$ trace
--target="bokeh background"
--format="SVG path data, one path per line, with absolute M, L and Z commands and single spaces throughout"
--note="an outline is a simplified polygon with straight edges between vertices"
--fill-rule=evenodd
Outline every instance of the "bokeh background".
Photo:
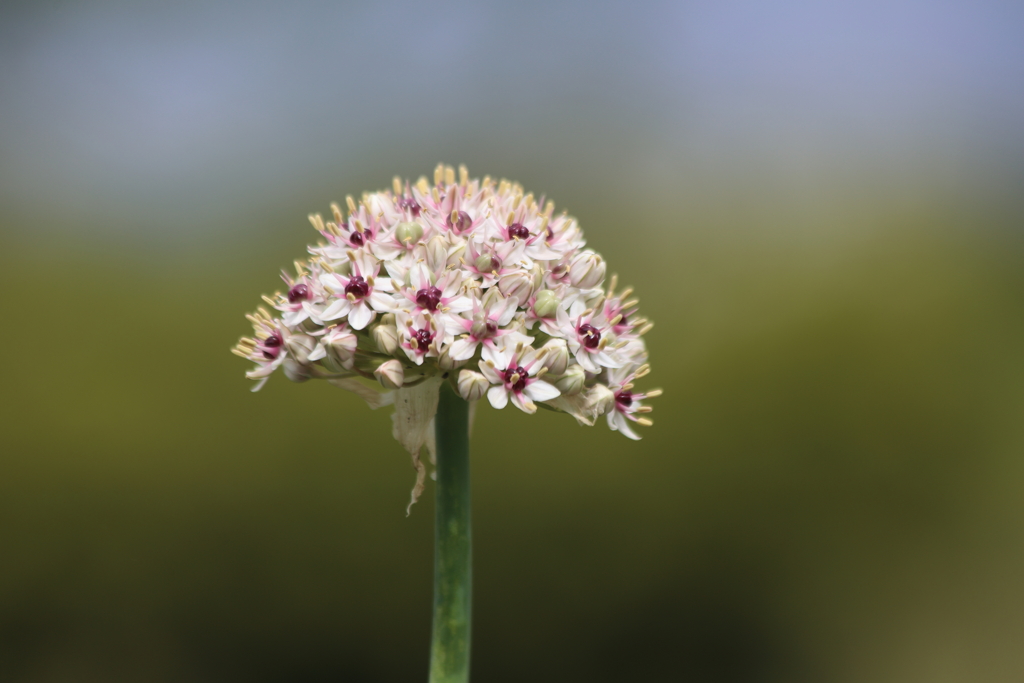
M 0 530 L 0 679 L 17 683 L 159 681 L 425 681 L 431 606 L 432 496 L 403 516 L 413 469 L 390 433 L 389 416 L 330 386 L 274 380 L 254 395 L 229 347 L 248 329 L 243 317 L 314 237 L 305 216 L 349 195 L 389 186 L 393 174 L 415 179 L 443 161 L 520 182 L 570 210 L 654 320 L 651 385 L 666 389 L 641 443 L 555 415 L 480 409 L 473 438 L 476 571 L 474 675 L 477 681 L 1020 681 L 1024 675 L 1024 6 L 1017 2 L 783 2 L 262 3 L 6 2 L 0 9 Z

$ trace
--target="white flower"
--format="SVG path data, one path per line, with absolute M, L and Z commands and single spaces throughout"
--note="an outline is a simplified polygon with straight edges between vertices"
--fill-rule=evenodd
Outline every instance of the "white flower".
M 488 399 L 492 406 L 498 409 L 504 408 L 510 399 L 515 406 L 528 413 L 534 413 L 537 408 L 533 401 L 547 401 L 560 396 L 559 390 L 552 385 L 540 379 L 546 371 L 543 362 L 543 355 L 531 347 L 525 347 L 521 342 L 512 347 L 504 345 L 500 347 L 485 347 L 483 352 L 484 358 L 479 365 L 481 372 L 493 386 L 487 392 Z
M 414 500 L 422 486 L 424 471 L 418 453 L 429 438 L 439 385 L 446 380 L 466 399 L 476 401 L 486 394 L 492 407 L 503 408 L 509 403 L 530 414 L 542 402 L 589 425 L 604 414 L 611 429 L 636 439 L 635 425 L 648 425 L 646 400 L 661 392 L 639 390 L 633 385 L 648 372 L 644 335 L 653 325 L 640 315 L 628 289 L 617 294 L 614 274 L 605 286 L 606 261 L 587 247 L 576 220 L 510 182 L 470 179 L 466 170 L 440 166 L 431 181 L 424 177 L 413 183 L 396 179 L 391 190 L 364 194 L 361 202 L 347 197 L 346 207 L 331 205 L 332 220 L 309 216 L 320 242 L 308 248 L 311 258 L 295 264 L 295 274 L 283 273 L 286 291 L 264 298 L 270 307 L 249 316 L 255 335 L 242 339 L 233 351 L 256 365 L 247 375 L 259 389 L 278 368 L 291 380 L 323 379 L 361 395 L 373 407 L 396 405 L 395 436 L 411 453 L 418 472 Z
M 347 276 L 335 272 L 321 274 L 320 279 L 323 286 L 338 297 L 321 311 L 310 314 L 314 320 L 331 321 L 347 316 L 349 325 L 356 330 L 363 330 L 375 318 L 375 311 L 388 312 L 394 308 L 394 299 L 383 293 L 391 290 L 390 282 L 385 279 L 377 279 L 381 264 L 365 253 L 358 254 L 352 253 L 351 274 Z

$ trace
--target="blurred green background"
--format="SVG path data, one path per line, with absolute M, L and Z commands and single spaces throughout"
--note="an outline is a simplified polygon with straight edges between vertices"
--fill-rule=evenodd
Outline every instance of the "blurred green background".
M 24 683 L 75 681 L 412 681 L 426 677 L 431 606 L 432 496 L 403 516 L 414 471 L 390 433 L 390 417 L 325 384 L 294 385 L 277 376 L 256 395 L 228 348 L 248 328 L 243 316 L 315 235 L 304 217 L 337 199 L 431 172 L 437 162 L 468 164 L 472 175 L 508 176 L 570 211 L 652 317 L 650 385 L 666 390 L 639 444 L 559 415 L 480 409 L 473 437 L 476 587 L 473 669 L 477 681 L 1020 681 L 1024 676 L 1024 289 L 1024 12 L 1010 3 L 699 4 L 331 5 L 175 7 L 83 2 L 42 6 L 7 4 L 0 12 L 0 305 L 4 344 L 0 398 L 0 680 Z

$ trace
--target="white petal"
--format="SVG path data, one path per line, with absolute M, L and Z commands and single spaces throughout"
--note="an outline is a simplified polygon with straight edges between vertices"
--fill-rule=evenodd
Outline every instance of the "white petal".
M 593 354 L 594 360 L 601 365 L 608 368 L 620 368 L 623 364 L 621 361 L 613 357 L 604 351 Z
M 374 313 L 365 302 L 361 301 L 357 304 L 353 305 L 348 318 L 350 326 L 356 330 L 362 330 L 376 317 Z
M 370 294 L 369 301 L 370 305 L 376 310 L 382 312 L 391 312 L 395 306 L 394 298 L 386 294 L 375 291 Z M 382 279 L 381 284 L 388 282 Z
M 527 397 L 520 393 L 515 393 L 513 392 L 511 396 L 512 403 L 521 410 L 529 414 L 534 414 L 537 409 L 536 405 Z
M 484 344 L 482 351 L 482 359 L 489 360 L 494 364 L 496 368 L 505 369 L 508 365 L 512 351 L 510 348 L 509 350 L 499 349 L 495 344 Z
M 607 416 L 608 425 L 610 429 L 618 431 L 627 437 L 633 440 L 640 440 L 640 436 L 634 432 L 625 416 L 617 411 L 612 411 Z
M 503 378 L 501 372 L 497 370 L 489 364 L 483 361 L 479 363 L 480 370 L 490 383 L 495 384 L 503 384 Z
M 517 311 L 518 301 L 517 297 L 511 297 L 506 301 L 507 305 L 497 321 L 498 327 L 505 327 L 512 319 Z
M 417 263 L 410 273 L 410 283 L 415 290 L 425 289 L 431 286 L 430 273 L 425 264 L 421 263 Z
M 508 393 L 503 385 L 498 385 L 490 388 L 487 393 L 487 396 L 490 403 L 495 409 L 503 409 L 508 404 Z
M 307 360 L 311 361 L 315 361 L 326 357 L 326 351 L 323 344 L 318 344 L 316 348 L 308 354 Z
M 527 383 L 524 392 L 529 398 L 535 401 L 545 401 L 553 399 L 560 395 L 560 391 L 554 386 L 549 383 L 542 380 L 535 380 Z
M 300 308 L 299 310 L 287 312 L 282 317 L 283 324 L 287 327 L 295 327 L 306 319 L 309 315 L 308 311 Z
M 470 359 L 475 354 L 478 343 L 470 340 L 469 338 L 463 338 L 453 342 L 450 352 L 450 357 L 457 361 Z
M 473 307 L 473 300 L 468 297 L 456 297 L 445 304 L 445 309 L 446 307 L 450 313 L 459 313 L 471 310 Z
M 347 299 L 342 298 L 336 300 L 327 307 L 319 316 L 323 320 L 333 320 L 344 316 L 349 313 L 351 306 L 351 302 Z

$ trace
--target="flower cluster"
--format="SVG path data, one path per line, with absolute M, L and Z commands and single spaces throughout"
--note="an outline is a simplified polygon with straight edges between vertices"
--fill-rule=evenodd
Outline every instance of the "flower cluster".
M 246 376 L 257 381 L 257 391 L 279 367 L 293 382 L 318 377 L 357 392 L 375 406 L 396 403 L 396 435 L 417 459 L 418 447 L 429 440 L 430 431 L 420 423 L 436 410 L 437 390 L 446 379 L 469 402 L 485 397 L 497 409 L 510 404 L 530 414 L 540 406 L 568 413 L 587 426 L 605 414 L 609 427 L 633 439 L 639 438 L 631 425 L 650 425 L 644 400 L 661 391 L 636 392 L 634 383 L 649 372 L 643 336 L 653 325 L 639 315 L 629 289 L 617 292 L 615 275 L 607 284 L 605 260 L 586 247 L 576 220 L 510 182 L 470 179 L 465 168 L 437 167 L 433 183 L 422 177 L 413 185 L 395 178 L 393 190 L 365 194 L 360 202 L 347 198 L 347 212 L 332 204 L 333 220 L 309 216 L 323 240 L 309 248 L 310 258 L 295 264 L 295 274 L 282 274 L 288 290 L 264 298 L 268 306 L 249 316 L 256 334 L 241 340 L 233 352 L 257 364 Z M 416 403 L 415 436 L 402 431 L 402 405 L 409 402 L 358 381 L 368 378 Z

